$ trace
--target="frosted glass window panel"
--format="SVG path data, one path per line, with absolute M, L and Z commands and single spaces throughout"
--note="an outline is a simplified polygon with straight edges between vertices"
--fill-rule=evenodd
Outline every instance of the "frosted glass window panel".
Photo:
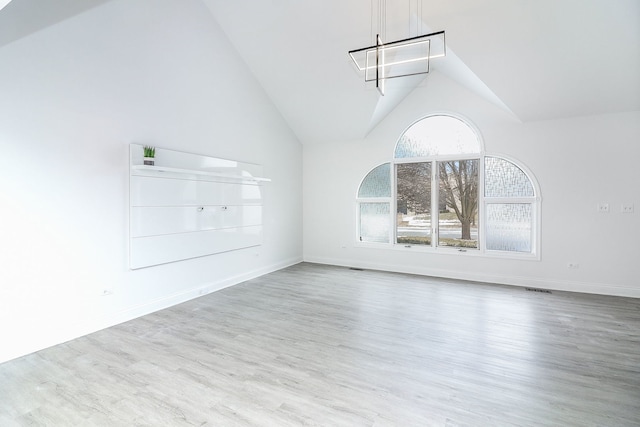
M 481 149 L 478 137 L 472 128 L 461 120 L 454 117 L 441 115 L 427 117 L 417 122 L 407 129 L 398 142 L 395 151 L 395 158 L 427 157 L 441 155 L 480 153 Z
M 534 191 L 533 186 L 528 176 L 517 166 L 511 162 L 497 157 L 485 157 L 485 197 L 534 197 Z
M 431 245 L 431 206 L 432 162 L 421 162 L 419 163 L 396 164 L 396 184 L 397 188 L 396 195 L 397 202 L 396 223 L 396 242 L 400 244 L 412 244 Z
M 362 198 L 391 197 L 390 163 L 386 163 L 378 166 L 369 172 L 362 182 L 359 189 L 358 197 Z
M 360 203 L 360 241 L 364 242 L 389 243 L 390 225 L 390 203 Z
M 486 246 L 488 250 L 493 250 L 517 252 L 531 252 L 532 248 L 532 204 L 523 203 L 501 204 L 489 203 L 486 207 Z

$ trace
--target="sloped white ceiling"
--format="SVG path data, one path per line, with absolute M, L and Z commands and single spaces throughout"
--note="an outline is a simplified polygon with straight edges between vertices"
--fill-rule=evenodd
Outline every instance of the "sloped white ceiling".
M 0 0 L 0 6 L 6 2 L 5 7 L 0 7 L 0 47 L 38 31 L 111 0 L 57 0 L 53 1 L 33 0 L 16 0 L 10 1 L 4 0 Z
M 446 30 L 448 56 L 432 60 L 432 68 L 510 112 L 521 122 L 576 116 L 640 110 L 640 0 L 386 0 L 386 41 L 411 36 L 410 27 L 420 26 L 422 32 Z M 241 0 L 187 0 L 203 2 L 212 13 L 212 26 L 217 22 L 303 144 L 324 143 L 360 139 L 368 133 L 428 76 L 396 79 L 390 82 L 382 98 L 355 68 L 347 54 L 349 50 L 371 45 L 378 28 L 371 23 L 379 2 L 370 0 Z M 13 0 L 0 13 L 0 47 L 6 44 L 108 1 L 131 1 L 127 0 Z M 423 9 L 418 22 L 412 12 L 419 3 Z
M 525 1 L 503 0 L 419 0 L 422 6 L 423 30 L 445 30 L 449 55 L 445 58 L 432 60 L 432 67 L 515 115 L 521 122 L 614 112 L 640 110 L 640 2 L 636 0 L 547 0 Z M 346 51 L 370 45 L 377 28 L 372 28 L 372 2 L 361 0 L 327 0 L 311 2 L 296 0 L 246 0 L 238 3 L 221 0 L 203 0 L 246 62 L 304 144 L 361 139 L 420 83 L 420 79 L 396 79 L 385 97 L 380 97 L 372 86 L 365 86 L 362 76 L 351 65 Z M 410 11 L 416 0 L 387 0 L 387 40 L 408 37 L 411 20 Z
M 434 18 L 441 25 L 447 28 L 450 44 L 459 56 L 488 87 L 523 121 L 541 120 L 584 115 L 636 110 L 640 110 L 640 2 L 636 0 L 561 0 L 524 1 L 493 0 L 480 2 L 441 2 L 445 5 Z M 460 3 L 467 3 L 467 7 L 460 8 Z

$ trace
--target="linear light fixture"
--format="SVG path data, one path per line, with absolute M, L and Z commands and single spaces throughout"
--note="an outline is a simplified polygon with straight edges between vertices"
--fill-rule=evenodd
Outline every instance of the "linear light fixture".
M 382 95 L 384 95 L 384 80 L 389 79 L 430 73 L 430 59 L 446 56 L 445 30 L 436 32 L 415 37 L 384 43 L 378 34 L 376 38 L 376 45 L 349 51 L 350 56 L 359 70 L 365 72 L 365 82 L 376 81 L 376 86 Z

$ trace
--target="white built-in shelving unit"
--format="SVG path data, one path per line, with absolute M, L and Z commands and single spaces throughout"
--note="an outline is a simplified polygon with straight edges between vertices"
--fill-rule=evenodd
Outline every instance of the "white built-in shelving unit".
M 135 269 L 262 245 L 262 185 L 270 180 L 262 176 L 262 166 L 253 164 L 164 149 L 156 148 L 155 165 L 144 165 L 142 145 L 130 144 L 130 268 Z

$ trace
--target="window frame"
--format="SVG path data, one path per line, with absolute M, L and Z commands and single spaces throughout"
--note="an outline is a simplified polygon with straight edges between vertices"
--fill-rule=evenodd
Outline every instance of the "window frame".
M 369 196 L 365 197 L 360 197 L 360 190 L 364 182 L 375 169 L 388 163 L 389 163 L 389 180 L 390 185 L 393 185 L 392 175 L 393 177 L 393 165 L 391 162 L 384 162 L 371 169 L 364 175 L 359 184 L 356 193 L 356 201 L 355 210 L 356 224 L 354 236 L 357 245 L 362 245 L 366 246 L 371 245 L 385 245 L 383 246 L 393 244 L 393 231 L 391 226 L 388 236 L 388 243 L 376 242 L 365 242 L 361 240 L 361 204 L 366 203 L 388 203 L 390 208 L 390 215 L 392 214 L 391 210 L 393 206 L 392 201 L 394 197 L 394 192 L 392 187 L 390 187 L 390 195 L 388 196 L 373 197 Z
M 417 249 L 433 251 L 457 252 L 462 253 L 477 251 L 481 250 L 481 230 L 480 223 L 481 207 L 483 191 L 478 191 L 478 248 L 463 248 L 439 245 L 439 214 L 434 221 L 433 207 L 439 207 L 439 179 L 438 172 L 440 163 L 448 161 L 478 160 L 478 188 L 484 188 L 484 181 L 482 176 L 484 164 L 484 155 L 475 153 L 460 155 L 437 155 L 425 157 L 394 159 L 391 163 L 392 178 L 391 215 L 393 230 L 393 234 L 391 244 L 402 246 L 406 249 Z M 431 245 L 414 245 L 397 243 L 397 224 L 395 216 L 397 213 L 397 199 L 396 176 L 397 170 L 396 165 L 400 164 L 415 163 L 424 163 L 426 162 L 431 163 L 431 180 L 432 184 L 431 201 L 432 210 L 431 215 L 431 234 L 432 241 Z
M 445 112 L 437 112 L 425 116 L 411 123 L 400 135 L 393 147 L 391 160 L 372 167 L 369 172 L 382 164 L 390 163 L 389 174 L 391 190 L 391 197 L 358 198 L 358 192 L 368 174 L 367 172 L 358 185 L 356 193 L 356 206 L 355 247 L 382 248 L 389 250 L 409 251 L 427 253 L 454 254 L 469 256 L 534 260 L 540 260 L 541 232 L 541 198 L 539 185 L 535 176 L 527 166 L 507 155 L 500 153 L 485 153 L 483 137 L 477 127 L 468 119 L 455 113 Z M 438 245 L 439 237 L 439 215 L 433 220 L 433 206 L 439 206 L 439 177 L 437 176 L 440 161 L 478 160 L 478 248 L 464 248 Z M 423 163 L 431 162 L 432 187 L 431 202 L 432 209 L 431 216 L 431 245 L 416 245 L 397 243 L 397 223 L 396 218 L 398 205 L 396 181 L 397 165 L 409 163 Z M 433 116 L 447 116 L 461 121 L 471 129 L 477 137 L 479 152 L 473 153 L 436 155 L 416 157 L 395 157 L 398 143 L 407 130 L 419 122 Z M 485 236 L 486 232 L 486 212 L 488 204 L 512 204 L 530 204 L 532 213 L 531 224 L 531 252 L 523 252 L 487 249 Z M 519 168 L 526 176 L 533 187 L 534 195 L 530 197 L 485 197 L 485 163 L 487 157 L 502 159 Z M 360 203 L 388 203 L 390 227 L 388 243 L 360 241 Z
M 432 241 L 431 245 L 406 245 L 397 243 L 397 226 L 395 217 L 392 218 L 393 234 L 391 244 L 398 245 L 410 250 L 415 249 L 430 252 L 457 253 L 473 254 L 481 251 L 481 233 L 480 220 L 482 201 L 483 190 L 484 144 L 482 136 L 478 128 L 467 118 L 459 114 L 448 112 L 441 111 L 434 112 L 417 119 L 404 129 L 393 147 L 391 164 L 392 176 L 393 180 L 391 184 L 392 193 L 391 197 L 392 201 L 391 211 L 393 216 L 397 211 L 397 203 L 395 173 L 397 164 L 428 162 L 432 162 L 432 183 L 431 206 L 439 207 L 439 178 L 438 174 L 440 162 L 464 160 L 478 160 L 478 219 L 478 248 L 462 248 L 439 245 L 439 210 L 435 220 L 432 211 L 431 216 L 431 235 Z M 445 116 L 459 121 L 471 130 L 475 136 L 478 146 L 478 151 L 471 153 L 436 154 L 427 156 L 409 157 L 395 157 L 398 145 L 407 131 L 418 123 L 433 117 Z
M 482 200 L 482 195 L 483 181 L 481 177 L 481 165 L 484 161 L 484 155 L 475 156 L 471 155 L 469 156 L 454 156 L 450 159 L 441 157 L 439 160 L 435 161 L 436 168 L 435 175 L 435 180 L 431 183 L 437 185 L 438 190 L 435 195 L 436 199 L 435 200 L 439 207 L 440 200 L 439 199 L 440 195 L 439 186 L 440 182 L 439 173 L 439 164 L 442 162 L 451 161 L 474 160 L 478 160 L 478 198 L 477 203 L 478 229 L 477 248 L 465 248 L 450 246 L 443 246 L 439 245 L 440 236 L 439 217 L 439 211 L 438 213 L 438 217 L 436 233 L 434 241 L 434 247 L 443 250 L 455 251 L 463 253 L 471 251 L 479 251 L 481 248 L 481 223 L 480 208 Z
M 434 231 L 433 226 L 433 219 L 431 222 L 431 233 L 432 243 L 429 245 L 415 245 L 400 243 L 397 242 L 397 211 L 398 207 L 397 186 L 397 164 L 424 163 L 428 162 L 431 163 L 431 181 L 433 185 L 434 173 L 434 162 L 431 160 L 424 160 L 425 158 L 421 157 L 422 160 L 415 160 L 416 158 L 408 158 L 411 160 L 396 162 L 395 159 L 391 163 L 391 176 L 392 180 L 391 185 L 392 192 L 391 201 L 391 213 L 390 217 L 392 226 L 392 238 L 390 243 L 395 246 L 401 246 L 405 248 L 411 248 L 415 247 L 421 249 L 433 248 Z M 431 209 L 433 212 L 434 200 L 434 192 L 432 191 L 430 196 L 431 200 Z M 432 211 L 430 216 L 433 216 Z
M 358 198 L 356 204 L 356 218 L 355 237 L 356 245 L 362 245 L 366 246 L 371 245 L 384 245 L 385 247 L 388 245 L 393 245 L 393 242 L 392 238 L 393 234 L 393 228 L 391 225 L 389 230 L 388 237 L 389 241 L 387 243 L 379 242 L 361 241 L 361 204 L 370 203 L 388 203 L 390 207 L 390 215 L 393 213 L 391 209 L 392 207 L 392 201 L 393 197 L 384 197 L 376 198 L 368 197 L 366 198 Z
M 482 202 L 480 206 L 481 213 L 486 219 L 486 208 L 488 204 L 531 204 L 532 210 L 531 252 L 522 252 L 486 249 L 486 239 L 483 239 L 481 245 L 483 254 L 488 257 L 508 258 L 519 259 L 533 259 L 539 261 L 541 258 L 540 252 L 541 240 L 541 205 L 542 199 L 538 182 L 529 168 L 525 165 L 508 155 L 500 153 L 492 153 L 490 154 L 484 154 L 480 165 L 482 173 L 482 190 L 481 194 Z M 527 177 L 533 188 L 534 195 L 529 197 L 485 197 L 485 191 L 484 174 L 486 156 L 501 159 L 511 163 L 520 169 Z M 483 229 L 487 224 L 483 222 Z
M 406 159 L 390 162 L 391 197 L 358 197 L 356 192 L 355 214 L 356 220 L 354 238 L 356 247 L 380 248 L 388 250 L 411 252 L 453 254 L 465 256 L 477 256 L 491 258 L 502 258 L 526 260 L 540 260 L 541 232 L 541 205 L 542 200 L 538 183 L 531 171 L 521 163 L 509 156 L 491 153 L 478 156 L 471 155 L 462 157 L 448 156 L 439 161 L 476 159 L 479 161 L 478 170 L 479 189 L 478 194 L 478 248 L 460 248 L 437 245 L 438 236 L 434 230 L 435 225 L 432 220 L 431 229 L 432 245 L 415 245 L 396 243 L 397 234 L 396 219 L 397 208 L 395 164 L 408 163 L 432 162 L 431 175 L 437 174 L 437 160 L 427 157 Z M 486 232 L 486 213 L 487 205 L 493 203 L 515 203 L 530 204 L 532 208 L 531 230 L 531 252 L 521 252 L 487 249 L 485 236 Z M 485 197 L 484 177 L 485 173 L 485 157 L 495 157 L 511 163 L 519 168 L 527 177 L 533 187 L 534 197 Z M 389 207 L 389 226 L 388 243 L 360 241 L 360 203 L 387 203 Z M 435 191 L 431 196 L 432 206 L 438 206 L 439 191 Z M 358 186 L 358 190 L 367 175 L 366 173 Z

